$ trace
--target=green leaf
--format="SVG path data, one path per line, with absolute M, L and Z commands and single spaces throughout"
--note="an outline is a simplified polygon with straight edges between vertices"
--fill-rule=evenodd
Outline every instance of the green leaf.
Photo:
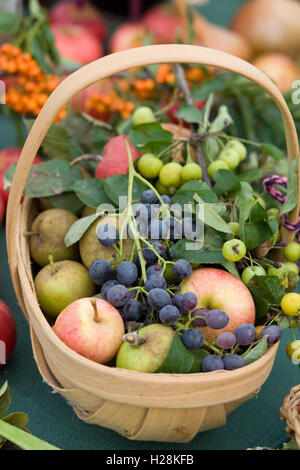
M 261 357 L 266 353 L 268 349 L 267 340 L 267 336 L 264 336 L 259 343 L 244 356 L 243 357 L 244 360 L 246 365 L 247 365 L 255 361 Z
M 284 294 L 281 288 L 279 279 L 275 276 L 266 275 L 264 276 L 254 276 L 250 281 L 248 287 L 253 297 L 256 307 L 256 316 L 259 318 L 266 315 L 268 313 L 270 305 L 273 304 L 279 305 L 282 298 Z
M 196 194 L 204 201 L 210 203 L 217 203 L 218 199 L 214 191 L 211 190 L 206 183 L 202 181 L 193 180 L 188 182 L 181 186 L 178 190 L 172 197 L 172 204 L 178 204 L 182 206 L 186 204 L 193 203 L 194 195 Z
M 133 127 L 129 132 L 129 139 L 133 146 L 139 150 L 144 153 L 150 152 L 156 154 L 165 149 L 169 145 L 170 145 L 173 139 L 173 134 L 170 132 L 163 129 L 160 123 L 156 122 L 154 123 L 140 124 Z
M 45 16 L 42 9 L 40 3 L 37 1 L 39 0 L 30 0 L 29 3 L 29 11 L 32 16 L 38 19 L 42 18 Z
M 281 160 L 283 157 L 284 159 L 284 153 L 281 149 L 274 145 L 269 143 L 263 143 L 261 144 L 260 145 L 259 150 L 263 153 L 267 154 L 275 160 Z
M 101 214 L 100 213 L 96 213 L 89 216 L 78 219 L 70 228 L 66 235 L 64 240 L 67 247 L 71 246 L 80 240 L 85 233 L 95 220 L 101 216 Z
M 288 176 L 287 191 L 287 195 L 286 200 L 281 209 L 280 214 L 282 215 L 291 211 L 296 207 L 298 199 L 298 171 L 299 157 L 291 161 L 289 165 Z
M 89 178 L 87 179 L 83 179 L 75 182 L 71 189 L 75 192 L 77 196 L 85 205 L 93 208 L 97 208 L 101 204 L 108 204 L 112 202 L 108 197 L 104 189 L 104 181 L 98 178 L 96 179 Z
M 109 199 L 117 206 L 119 207 L 120 197 L 127 197 L 128 193 L 128 175 L 115 175 L 105 179 L 103 187 Z M 132 198 L 134 202 L 139 199 L 143 191 L 149 188 L 138 180 L 135 178 L 133 185 L 132 194 Z
M 22 21 L 22 19 L 19 15 L 3 11 L 0 11 L 0 28 L 1 34 L 5 35 L 7 34 L 12 35 L 16 33 L 20 29 Z
M 179 334 L 175 334 L 166 358 L 163 363 L 154 373 L 174 373 L 183 374 L 196 372 L 200 372 L 201 368 L 201 359 L 197 359 L 184 345 Z
M 199 110 L 195 105 L 184 103 L 182 103 L 176 113 L 177 118 L 182 119 L 187 122 L 192 123 L 202 124 L 203 122 L 204 115 L 203 111 Z
M 59 450 L 58 448 L 44 441 L 21 429 L 7 422 L 0 420 L 0 436 L 6 439 L 15 444 L 20 448 L 24 450 Z
M 82 211 L 84 207 L 84 206 L 83 202 L 79 199 L 75 193 L 71 192 L 64 192 L 64 193 L 57 195 L 48 197 L 47 199 L 52 207 L 57 208 L 59 208 L 67 210 L 73 213 L 78 216 L 79 214 L 80 216 Z
M 54 160 L 46 161 L 42 163 L 35 165 L 32 168 L 27 179 L 23 194 L 28 197 L 33 198 L 46 197 L 54 195 L 61 194 L 66 191 L 69 191 L 73 184 L 78 180 L 83 179 L 79 168 L 71 165 L 64 159 L 56 159 Z
M 11 400 L 11 394 L 8 386 L 8 382 L 6 380 L 0 389 L 0 419 L 4 417 L 7 413 L 10 406 Z
M 254 224 L 249 222 L 249 223 L 244 224 L 242 228 L 242 239 L 246 246 L 247 250 L 252 250 L 260 244 L 260 236 L 257 228 Z
M 214 209 L 212 204 L 206 203 L 202 200 L 198 194 L 194 194 L 194 198 L 198 203 L 199 205 L 203 207 L 203 210 L 198 210 L 197 213 L 198 218 L 206 225 L 220 232 L 225 233 L 234 234 L 228 225 L 223 219 Z
M 259 202 L 256 202 L 252 208 L 251 211 L 250 215 L 250 219 L 252 223 L 257 224 L 267 218 L 267 213 L 266 211 Z
M 209 126 L 209 132 L 213 133 L 217 133 L 221 131 L 230 125 L 233 121 L 229 113 L 227 106 L 221 105 L 218 110 L 218 112 L 217 116 Z
M 214 95 L 211 93 L 209 96 L 203 109 L 203 128 L 206 130 L 208 128 L 209 124 L 209 120 L 214 100 Z
M 249 183 L 245 182 L 241 182 L 240 185 L 240 190 L 238 194 L 237 200 L 237 204 L 239 208 L 239 223 L 241 228 L 245 222 L 248 218 L 250 214 L 251 208 L 251 204 L 248 202 L 250 202 L 253 195 L 253 189 Z
M 222 250 L 223 242 L 222 238 L 215 233 L 210 231 L 206 231 L 204 237 L 204 243 L 203 247 L 199 249 L 199 243 L 183 239 L 174 244 L 171 249 L 174 259 L 180 259 L 182 258 L 191 263 L 212 264 L 224 264 L 226 261 L 222 254 Z
M 65 158 L 70 159 L 69 149 L 70 141 L 70 137 L 67 131 L 63 128 L 61 124 L 52 123 L 44 139 L 42 144 L 42 148 L 44 153 L 51 158 Z
M 220 195 L 237 191 L 241 188 L 241 184 L 238 178 L 237 177 L 231 170 L 221 169 L 214 173 L 213 178 L 214 179 L 216 183 L 214 187 L 214 191 L 215 191 L 217 195 Z

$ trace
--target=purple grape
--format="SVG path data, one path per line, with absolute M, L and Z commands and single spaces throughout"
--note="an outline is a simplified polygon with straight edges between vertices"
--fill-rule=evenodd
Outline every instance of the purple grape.
M 159 200 L 157 196 L 154 191 L 150 190 L 145 190 L 141 195 L 141 199 L 142 203 L 151 204 L 156 204 L 160 201 Z
M 206 323 L 210 328 L 217 329 L 221 329 L 225 327 L 226 327 L 229 322 L 229 317 L 224 311 L 217 309 L 213 310 L 210 310 L 206 315 Z
M 216 339 L 216 345 L 226 350 L 227 349 L 231 349 L 236 343 L 236 338 L 234 334 L 230 332 L 222 332 L 224 333 L 220 333 Z
M 182 309 L 188 312 L 196 308 L 198 303 L 198 300 L 196 295 L 192 292 L 187 292 L 185 293 L 184 293 L 182 298 L 181 301 Z
M 190 349 L 200 349 L 204 342 L 204 336 L 200 330 L 194 328 L 190 328 L 186 330 L 185 330 L 183 334 L 182 335 L 182 341 L 187 348 Z
M 167 287 L 167 282 L 164 277 L 159 274 L 154 274 L 150 276 L 149 276 L 144 285 L 145 290 L 149 293 L 152 289 L 157 288 L 166 289 Z
M 92 279 L 95 284 L 100 286 L 104 284 L 104 282 L 108 281 L 113 279 L 114 275 L 114 272 L 112 267 L 109 262 L 105 259 L 95 259 L 91 264 L 89 268 L 89 273 Z
M 253 325 L 248 323 L 243 323 L 245 324 L 240 325 L 235 331 L 236 342 L 241 345 L 245 346 L 249 345 L 253 342 L 256 337 L 256 329 Z
M 164 290 L 160 288 L 155 288 L 151 290 L 150 291 L 147 297 L 147 301 L 149 305 L 153 308 L 157 310 L 159 310 L 165 306 L 166 305 L 170 305 L 172 304 L 172 300 L 170 294 Z
M 149 239 L 166 239 L 167 237 L 168 232 L 168 228 L 165 222 L 159 219 L 152 219 L 150 223 L 149 222 L 148 235 Z
M 118 265 L 117 270 L 117 280 L 118 280 L 120 284 L 124 284 L 126 286 L 131 286 L 136 282 L 138 275 L 138 269 L 136 265 L 132 262 L 128 261 L 123 261 Z
M 177 279 L 185 279 L 191 276 L 192 272 L 192 266 L 187 261 L 183 259 L 180 259 L 176 261 L 175 265 L 173 265 L 173 272 Z
M 109 289 L 107 293 L 107 301 L 112 305 L 116 307 L 122 307 L 124 306 L 128 299 L 129 294 L 128 290 L 125 286 L 121 284 L 117 284 Z
M 161 195 L 161 198 L 164 203 L 168 205 L 170 205 L 172 203 L 171 198 L 167 195 Z
M 104 224 L 106 225 L 100 225 L 97 230 L 96 234 L 98 239 L 103 246 L 107 247 L 111 247 L 111 246 L 119 241 L 119 233 L 115 227 L 108 224 Z
M 154 274 L 158 274 L 162 273 L 162 266 L 158 265 L 159 264 L 155 264 L 150 266 L 146 269 L 147 278 Z
M 105 298 L 107 297 L 107 293 L 109 289 L 115 285 L 119 284 L 120 283 L 116 280 L 107 280 L 103 285 L 101 289 L 101 294 L 103 298 Z
M 206 321 L 206 319 L 205 321 L 206 315 L 209 311 L 209 309 L 205 308 L 201 308 L 197 310 L 194 310 L 191 314 L 191 318 L 194 318 L 193 322 L 193 326 L 198 327 L 203 327 L 207 326 Z M 197 316 L 201 317 L 205 317 L 205 318 L 196 318 L 194 317 L 199 317 Z
M 157 256 L 156 253 L 149 248 L 145 248 L 142 250 L 142 254 L 144 258 L 144 259 L 146 262 L 146 266 L 150 266 L 154 264 L 157 260 Z
M 217 370 L 221 370 L 224 369 L 224 363 L 221 357 L 215 354 L 206 355 L 202 362 L 202 368 L 203 372 L 209 372 Z
M 268 335 L 267 340 L 268 347 L 269 346 L 271 346 L 280 340 L 282 335 L 282 331 L 279 326 L 273 325 L 269 325 L 271 326 L 267 326 L 262 329 L 259 335 L 260 338 L 262 338 L 266 335 Z
M 148 222 L 148 219 L 151 218 L 151 205 L 149 204 L 139 204 L 134 206 L 133 211 L 135 217 L 137 222 L 140 221 L 144 222 Z
M 178 308 L 173 305 L 166 305 L 160 310 L 159 315 L 160 321 L 164 324 L 169 325 L 173 325 L 179 320 L 180 314 Z
M 172 303 L 177 307 L 180 312 L 182 312 L 182 302 L 183 294 L 175 294 L 172 299 Z
M 240 368 L 244 366 L 245 366 L 245 362 L 242 357 L 236 354 L 227 354 L 229 355 L 225 355 L 223 359 L 224 364 L 224 368 L 227 370 L 232 370 Z
M 124 321 L 137 321 L 137 322 L 141 319 L 142 313 L 142 306 L 139 301 L 132 300 L 128 300 L 123 307 L 122 313 L 122 317 Z

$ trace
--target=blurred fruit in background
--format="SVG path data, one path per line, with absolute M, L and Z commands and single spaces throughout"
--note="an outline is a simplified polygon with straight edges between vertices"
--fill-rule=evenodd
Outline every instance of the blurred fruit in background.
M 248 40 L 253 48 L 255 54 L 270 52 L 277 52 L 286 54 L 292 57 L 297 56 L 300 52 L 300 28 L 299 24 L 300 12 L 300 3 L 294 0 L 253 0 L 247 2 L 238 9 L 231 22 L 231 30 L 241 35 Z
M 113 53 L 118 51 L 140 46 L 143 44 L 143 41 L 146 36 L 147 32 L 145 28 L 141 23 L 131 22 L 125 22 L 118 26 L 111 36 L 109 43 L 109 52 Z
M 106 22 L 99 10 L 87 1 L 77 2 L 68 0 L 66 1 L 62 1 L 55 3 L 49 11 L 49 19 L 52 26 L 58 26 L 71 24 L 85 27 L 88 32 L 94 36 L 100 41 L 102 41 L 106 38 L 107 30 Z
M 83 65 L 98 59 L 103 56 L 103 45 L 97 38 L 84 27 L 79 25 L 65 24 L 60 25 L 52 25 L 51 30 L 54 36 L 55 41 L 55 45 L 62 58 L 77 62 L 79 64 Z
M 266 53 L 258 56 L 253 60 L 253 64 L 260 69 L 273 80 L 282 93 L 284 93 L 291 89 L 292 85 L 295 80 L 300 79 L 300 69 L 298 65 L 295 60 L 286 55 L 278 53 Z

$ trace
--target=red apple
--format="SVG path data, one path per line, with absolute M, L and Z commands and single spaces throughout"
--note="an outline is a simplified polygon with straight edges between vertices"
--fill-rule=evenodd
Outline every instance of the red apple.
M 55 44 L 61 56 L 66 59 L 72 60 L 83 65 L 102 57 L 103 53 L 103 47 L 101 42 L 90 32 L 86 28 L 79 25 L 65 24 L 67 25 L 52 25 L 51 30 L 54 36 Z
M 0 194 L 6 206 L 7 203 L 9 192 L 4 189 L 4 174 L 13 163 L 17 163 L 19 159 L 22 149 L 17 147 L 10 147 L 4 149 L 0 151 Z M 39 157 L 35 157 L 33 164 L 37 164 L 43 162 Z
M 105 39 L 107 31 L 107 26 L 105 21 L 98 9 L 97 9 L 87 1 L 81 6 L 72 1 L 68 0 L 56 3 L 49 11 L 49 17 L 51 25 L 61 25 L 70 24 L 82 26 L 84 27 L 100 41 Z
M 95 178 L 106 178 L 118 174 L 128 174 L 129 165 L 127 151 L 125 143 L 125 140 L 127 140 L 129 144 L 130 149 L 133 163 L 141 154 L 133 146 L 130 142 L 128 136 L 124 135 L 119 135 L 109 140 L 105 146 L 102 153 L 103 158 L 98 165 L 95 172 Z
M 3 302 L 5 301 L 0 300 L 0 366 L 7 363 L 9 359 L 15 348 L 16 342 L 16 326 L 14 318 L 12 313 L 8 306 Z
M 22 149 L 17 147 L 9 147 L 11 148 L 6 148 L 0 151 L 0 194 L 6 205 L 8 198 L 9 192 L 4 189 L 4 174 L 13 163 L 17 163 L 19 159 Z M 39 157 L 35 157 L 33 164 L 37 164 L 43 162 Z
M 125 22 L 120 25 L 113 33 L 110 40 L 109 45 L 109 49 L 111 53 L 131 48 L 142 45 L 143 38 L 145 37 L 147 33 L 145 27 L 141 23 L 129 22 Z
M 1 226 L 4 220 L 6 209 L 6 204 L 5 204 L 2 196 L 0 193 L 0 224 Z
M 212 340 L 222 332 L 225 331 L 234 332 L 238 326 L 244 323 L 254 324 L 255 320 L 255 305 L 251 293 L 242 281 L 228 272 L 217 268 L 201 268 L 194 271 L 190 277 L 181 283 L 181 293 L 194 292 L 198 299 L 198 304 L 197 308 L 219 309 L 227 313 L 229 317 L 229 323 L 225 328 L 218 330 L 214 330 L 208 327 L 200 328 L 208 341 Z
M 143 16 L 142 21 L 145 26 L 147 30 L 152 36 L 154 42 L 159 43 L 173 43 L 176 38 L 176 35 L 181 32 L 182 23 L 181 19 L 172 5 L 160 4 L 147 10 Z
M 53 327 L 54 331 L 57 335 L 66 345 L 79 354 L 97 363 L 104 364 L 111 360 L 116 354 L 121 346 L 124 333 L 124 324 L 121 316 L 118 311 L 109 303 L 99 298 L 82 298 L 70 304 L 59 314 Z

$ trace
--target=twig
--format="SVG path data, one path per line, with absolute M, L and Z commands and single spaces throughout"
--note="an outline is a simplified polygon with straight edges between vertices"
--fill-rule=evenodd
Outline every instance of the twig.
M 209 187 L 211 187 L 211 183 L 207 171 L 206 162 L 202 150 L 201 143 L 201 139 L 198 133 L 198 125 L 193 123 L 191 125 L 191 131 L 190 144 L 193 148 L 195 152 L 197 159 L 198 163 L 202 169 L 203 174 L 203 178 Z M 182 92 L 186 103 L 190 105 L 194 105 L 194 104 L 185 76 L 183 68 L 180 64 L 175 64 L 175 68 L 178 85 Z
M 84 154 L 70 162 L 70 166 L 72 166 L 77 163 L 81 161 L 91 161 L 100 162 L 102 158 L 102 156 L 97 154 Z

